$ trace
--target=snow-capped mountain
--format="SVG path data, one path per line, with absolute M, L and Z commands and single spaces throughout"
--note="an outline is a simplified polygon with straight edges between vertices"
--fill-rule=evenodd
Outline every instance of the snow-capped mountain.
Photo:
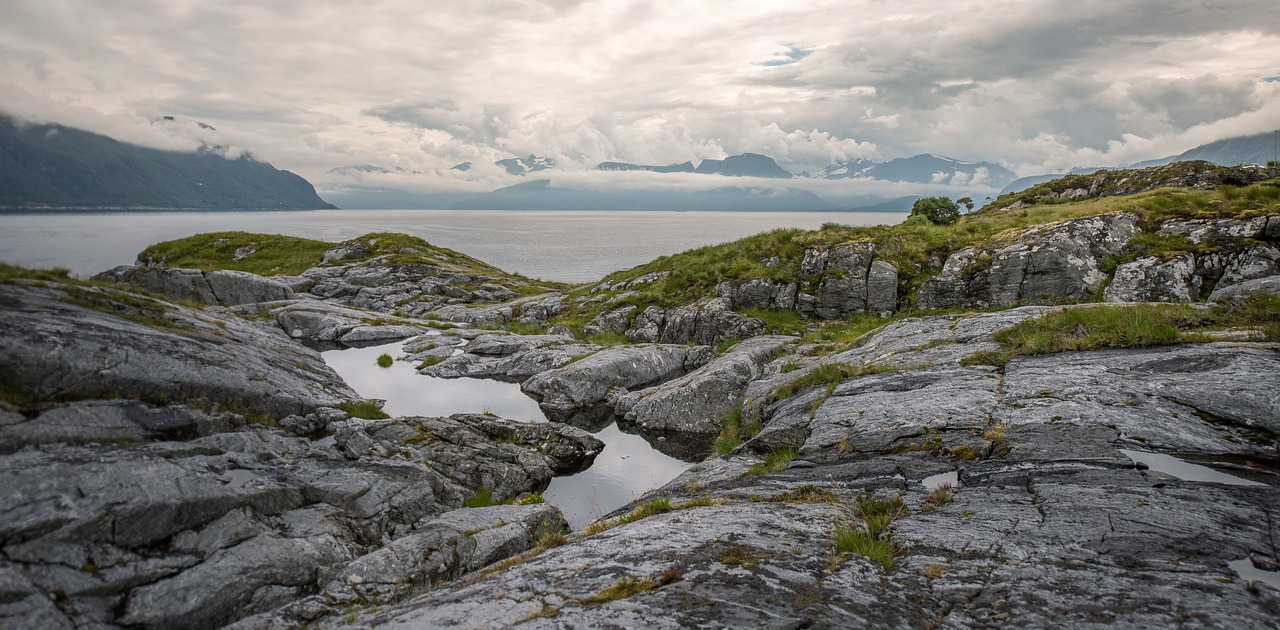
M 531 173 L 550 169 L 555 167 L 556 163 L 554 159 L 547 157 L 532 155 L 525 157 L 509 158 L 496 161 L 495 164 L 505 169 L 509 174 L 514 175 L 521 176 Z
M 955 186 L 984 186 L 994 188 L 1002 187 L 1016 179 L 1016 174 L 997 164 L 988 162 L 968 162 L 931 154 L 922 154 L 907 158 L 899 158 L 884 162 L 877 162 L 860 158 L 843 162 L 835 162 L 812 177 L 824 179 L 867 178 L 900 182 L 944 184 Z

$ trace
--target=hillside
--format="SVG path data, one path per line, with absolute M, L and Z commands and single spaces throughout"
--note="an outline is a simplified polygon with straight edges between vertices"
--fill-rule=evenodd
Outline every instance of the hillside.
M 0 208 L 173 208 L 196 209 L 318 209 L 335 207 L 318 197 L 312 185 L 303 178 L 247 156 L 231 160 L 209 151 L 183 152 L 157 150 L 123 143 L 104 136 L 57 125 L 26 125 L 0 115 Z

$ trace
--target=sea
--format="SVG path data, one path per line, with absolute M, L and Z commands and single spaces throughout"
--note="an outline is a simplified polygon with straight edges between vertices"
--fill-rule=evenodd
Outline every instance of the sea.
M 857 225 L 897 224 L 906 218 L 907 212 L 757 212 L 414 210 L 201 211 L 152 211 L 0 213 L 0 261 L 35 268 L 64 267 L 80 278 L 118 266 L 132 264 L 140 251 L 152 244 L 205 232 L 236 231 L 290 235 L 337 242 L 372 232 L 391 231 L 416 235 L 433 244 L 454 249 L 511 272 L 545 280 L 579 283 L 595 281 L 614 271 L 630 268 L 663 256 L 781 228 L 815 229 L 826 223 Z

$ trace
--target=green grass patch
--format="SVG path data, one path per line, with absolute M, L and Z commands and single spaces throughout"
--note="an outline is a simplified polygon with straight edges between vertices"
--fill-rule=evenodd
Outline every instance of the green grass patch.
M 797 312 L 789 310 L 755 309 L 747 309 L 739 312 L 745 315 L 761 320 L 766 324 L 769 333 L 773 334 L 794 335 L 802 333 L 807 329 L 807 324 Z
M 884 364 L 880 363 L 861 366 L 856 366 L 846 363 L 826 363 L 818 365 L 791 382 L 780 385 L 771 392 L 769 397 L 770 401 L 777 401 L 818 386 L 833 386 L 849 379 L 869 375 L 921 369 L 929 366 L 925 364 Z
M 798 449 L 787 447 L 772 450 L 764 454 L 763 461 L 750 467 L 746 474 L 753 475 L 761 475 L 779 472 L 785 469 L 798 454 Z
M 465 500 L 463 506 L 469 508 L 476 508 L 493 506 L 502 504 L 493 497 L 492 489 L 484 488 L 477 488 L 471 497 Z
M 379 367 L 386 369 L 392 367 L 394 360 L 390 354 L 384 353 L 377 357 L 376 362 Z
M 714 450 L 718 455 L 726 455 L 745 441 L 755 437 L 762 429 L 762 425 L 758 420 L 744 424 L 743 413 L 743 408 L 740 403 L 721 419 L 721 432 L 712 445 Z
M 1184 304 L 1148 304 L 1117 306 L 1099 306 L 1072 308 L 1023 321 L 1014 326 L 996 333 L 992 338 L 1001 345 L 999 350 L 972 354 L 961 361 L 963 365 L 986 364 L 1001 366 L 1014 356 L 1115 348 L 1138 348 L 1209 340 L 1208 332 L 1236 328 L 1255 328 L 1258 340 L 1280 341 L 1280 296 L 1256 293 L 1243 299 L 1203 308 Z
M 343 403 L 336 406 L 353 417 L 365 419 L 383 419 L 390 418 L 390 415 L 383 411 L 381 405 L 374 401 L 365 400 L 354 403 Z
M 673 507 L 667 497 L 655 497 L 637 507 L 630 512 L 619 519 L 619 524 L 624 524 L 633 522 L 647 517 L 672 511 Z
M 630 575 L 624 575 L 614 584 L 588 597 L 578 600 L 585 605 L 596 605 L 630 597 L 636 594 L 657 588 L 659 584 L 654 580 L 647 578 L 639 579 Z
M 892 571 L 895 565 L 898 552 L 896 545 L 890 539 L 873 536 L 866 530 L 855 527 L 838 527 L 834 534 L 836 550 L 841 553 L 850 553 L 859 555 L 879 564 L 885 572 Z
M 445 356 L 431 356 L 418 363 L 415 369 L 422 370 L 441 363 L 449 358 Z
M 771 500 L 775 502 L 798 503 L 833 503 L 837 502 L 838 498 L 832 491 L 809 484 L 805 484 L 788 491 L 775 496 Z
M 138 260 L 144 262 L 162 262 L 170 267 L 202 269 L 206 271 L 221 269 L 245 271 L 261 275 L 295 275 L 320 264 L 326 251 L 334 247 L 332 243 L 297 237 L 232 231 L 201 234 L 151 245 L 138 254 Z

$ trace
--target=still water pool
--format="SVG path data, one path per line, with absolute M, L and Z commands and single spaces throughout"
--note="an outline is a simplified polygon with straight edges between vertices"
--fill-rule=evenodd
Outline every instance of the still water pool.
M 443 379 L 420 375 L 407 361 L 395 361 L 389 368 L 378 367 L 377 358 L 384 353 L 398 358 L 404 354 L 401 341 L 372 347 L 329 350 L 322 353 L 324 360 L 362 397 L 386 400 L 383 410 L 394 416 L 446 416 L 458 413 L 492 413 L 507 419 L 530 422 L 547 422 L 546 418 L 535 401 L 524 394 L 517 384 L 474 378 Z M 593 432 L 606 445 L 589 469 L 573 475 L 554 478 L 542 496 L 561 510 L 574 529 L 580 529 L 590 522 L 626 504 L 647 491 L 665 484 L 693 465 L 657 451 L 643 437 L 622 432 L 614 421 Z

